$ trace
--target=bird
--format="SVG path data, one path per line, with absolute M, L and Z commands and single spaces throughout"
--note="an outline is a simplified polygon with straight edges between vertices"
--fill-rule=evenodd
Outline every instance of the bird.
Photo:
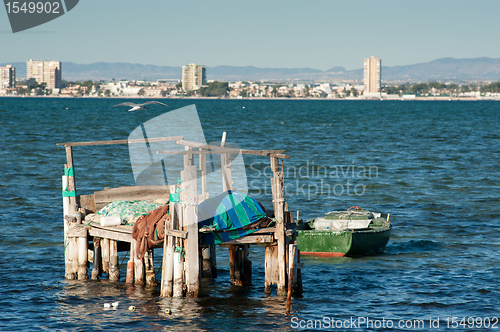
M 145 105 L 153 104 L 157 104 L 165 106 L 169 106 L 165 104 L 157 101 L 149 101 L 141 104 L 136 104 L 131 102 L 127 102 L 119 104 L 113 106 L 111 107 L 122 106 L 126 106 L 133 107 L 127 111 L 147 110 L 147 108 Z

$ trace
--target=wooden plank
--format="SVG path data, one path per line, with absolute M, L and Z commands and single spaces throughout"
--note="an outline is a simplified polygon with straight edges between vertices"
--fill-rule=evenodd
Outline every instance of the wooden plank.
M 127 242 L 132 242 L 132 235 L 121 232 L 111 231 L 104 229 L 93 227 L 92 226 L 89 230 L 89 234 L 92 236 L 96 236 L 102 238 L 111 240 Z M 103 260 L 104 262 L 104 258 L 103 256 Z M 103 248 L 104 250 L 104 245 Z
M 285 150 L 257 150 L 241 149 L 221 147 L 213 145 L 210 145 L 182 140 L 179 140 L 175 143 L 182 145 L 199 148 L 208 149 L 222 153 L 237 154 L 257 155 L 264 156 L 270 156 L 278 158 L 288 159 L 290 157 L 286 154 L 284 154 Z
M 256 231 L 252 233 L 251 234 L 251 235 L 264 234 L 270 233 L 274 234 L 275 230 L 276 232 L 276 227 L 266 227 L 268 228 L 263 228 Z
M 243 237 L 225 242 L 220 244 L 221 246 L 225 245 L 250 244 L 269 244 L 274 242 L 274 238 L 273 235 L 255 235 L 251 234 Z
M 187 239 L 188 237 L 188 232 L 187 232 L 180 230 L 170 229 L 166 229 L 165 231 L 165 235 L 168 236 L 178 237 L 180 238 Z
M 110 231 L 113 232 L 125 233 L 126 234 L 131 234 L 132 232 L 133 227 L 130 225 L 126 225 L 106 226 L 101 226 L 100 223 L 97 223 L 93 222 L 88 225 L 94 228 Z
M 182 140 L 184 136 L 175 136 L 171 137 L 166 137 L 152 138 L 142 139 L 120 140 L 94 141 L 81 142 L 63 143 L 57 143 L 57 145 L 62 146 L 70 147 L 75 146 L 84 146 L 107 145 L 121 144 L 138 143 L 150 143 L 154 142 L 173 141 Z
M 94 196 L 95 204 L 97 205 L 100 203 L 107 203 L 118 200 L 137 200 L 160 199 L 168 199 L 170 192 L 168 186 L 162 185 L 156 186 L 131 186 L 121 187 L 99 191 L 95 191 Z

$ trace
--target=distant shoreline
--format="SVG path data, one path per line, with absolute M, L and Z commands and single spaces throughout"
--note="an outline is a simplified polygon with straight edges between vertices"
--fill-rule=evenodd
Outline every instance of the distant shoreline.
M 119 96 L 102 97 L 90 96 L 59 96 L 55 95 L 45 96 L 46 95 L 38 96 L 23 96 L 1 95 L 0 98 L 50 98 L 73 99 L 147 99 L 170 100 L 225 100 L 238 101 L 261 100 L 288 100 L 292 101 L 295 100 L 328 101 L 411 101 L 487 101 L 499 101 L 495 98 L 488 97 L 482 98 L 465 97 L 460 98 L 454 97 L 416 97 L 411 99 L 399 98 L 383 98 L 379 99 L 375 98 L 316 98 L 302 98 L 296 97 L 292 98 L 280 97 L 262 98 L 258 97 L 244 98 L 231 98 L 209 97 L 153 97 Z

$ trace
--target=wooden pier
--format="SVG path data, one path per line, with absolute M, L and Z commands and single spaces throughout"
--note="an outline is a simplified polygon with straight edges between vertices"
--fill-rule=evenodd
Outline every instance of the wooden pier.
M 127 264 L 126 283 L 157 285 L 153 262 L 155 248 L 163 248 L 160 286 L 162 297 L 198 297 L 202 277 L 217 277 L 215 245 L 201 245 L 196 208 L 199 204 L 208 198 L 206 158 L 207 154 L 220 155 L 222 172 L 222 193 L 232 189 L 231 155 L 242 154 L 269 157 L 273 175 L 271 181 L 274 216 L 272 224 L 268 227 L 258 229 L 251 234 L 219 244 L 229 249 L 230 281 L 233 285 L 250 285 L 252 278 L 252 262 L 248 259 L 249 245 L 265 245 L 265 293 L 271 293 L 271 286 L 276 285 L 278 295 L 285 295 L 301 291 L 300 255 L 295 240 L 295 224 L 291 213 L 288 209 L 285 197 L 283 169 L 279 161 L 288 157 L 283 150 L 239 150 L 225 147 L 225 132 L 221 146 L 209 145 L 183 140 L 183 137 L 166 137 L 147 139 L 68 143 L 58 143 L 66 148 L 67 161 L 63 178 L 64 239 L 65 275 L 66 279 L 99 279 L 105 273 L 110 280 L 119 281 L 118 251 L 127 251 L 131 254 Z M 166 186 L 135 186 L 104 189 L 89 195 L 77 195 L 73 154 L 73 147 L 101 145 L 156 142 L 172 141 L 184 147 L 184 151 L 158 151 L 159 154 L 183 154 L 184 166 L 180 173 L 180 184 Z M 147 250 L 142 257 L 138 253 L 139 248 L 138 239 L 134 239 L 132 225 L 103 226 L 99 223 L 85 221 L 86 216 L 96 213 L 108 204 L 118 200 L 133 201 L 170 198 L 165 224 L 163 240 Z M 179 200 L 174 200 L 172 194 L 179 194 Z M 201 192 L 198 192 L 198 181 L 201 181 Z M 194 164 L 196 154 L 199 161 L 198 165 Z M 89 262 L 92 262 L 92 269 L 89 275 Z

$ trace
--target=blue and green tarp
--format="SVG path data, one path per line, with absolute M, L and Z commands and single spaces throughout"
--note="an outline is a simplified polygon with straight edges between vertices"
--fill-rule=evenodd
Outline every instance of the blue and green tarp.
M 215 229 L 215 231 L 208 233 L 202 233 L 202 244 L 217 244 L 229 241 L 253 233 L 257 229 L 241 229 L 244 227 L 254 223 L 266 217 L 266 214 L 258 201 L 251 197 L 239 193 L 235 191 L 228 191 L 204 201 L 198 205 L 198 222 L 199 228 L 206 227 Z

